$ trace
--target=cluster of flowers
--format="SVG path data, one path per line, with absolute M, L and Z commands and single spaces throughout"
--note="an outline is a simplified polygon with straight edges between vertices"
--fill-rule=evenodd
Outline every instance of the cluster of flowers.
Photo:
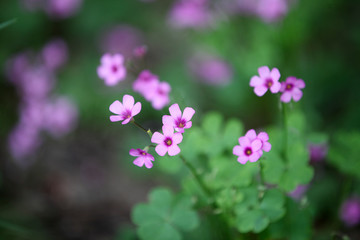
M 233 149 L 233 154 L 237 156 L 239 156 L 238 157 L 237 161 L 242 164 L 244 164 L 248 162 L 248 161 L 253 162 L 254 162 L 258 161 L 261 156 L 263 155 L 263 151 L 269 152 L 271 149 L 271 144 L 268 142 L 269 138 L 268 134 L 265 132 L 261 132 L 257 135 L 254 129 L 251 129 L 243 136 L 238 139 L 239 145 L 236 145 Z
M 211 25 L 218 20 L 221 19 L 224 12 L 230 14 L 253 15 L 259 17 L 265 22 L 269 23 L 279 21 L 288 11 L 288 5 L 287 0 L 230 0 L 224 1 L 214 4 L 209 0 L 176 0 L 169 12 L 169 21 L 172 26 L 179 28 L 203 28 Z M 211 5 L 215 5 L 215 7 L 211 7 Z M 221 9 L 221 12 L 218 10 Z
M 303 80 L 292 76 L 288 77 L 285 82 L 279 82 L 280 77 L 280 73 L 278 69 L 274 68 L 270 71 L 269 67 L 263 66 L 258 69 L 259 76 L 253 76 L 250 81 L 250 87 L 254 87 L 254 91 L 257 96 L 263 96 L 269 89 L 273 93 L 281 92 L 282 94 L 280 98 L 281 101 L 287 103 L 292 99 L 296 102 L 300 100 L 303 94 L 301 90 L 306 86 Z
M 157 144 L 155 150 L 159 156 L 164 156 L 167 152 L 169 156 L 174 156 L 180 153 L 180 149 L 178 144 L 182 142 L 184 131 L 192 126 L 191 118 L 195 114 L 195 110 L 187 106 L 182 113 L 178 104 L 172 104 L 169 109 L 170 115 L 164 115 L 162 118 L 163 127 L 162 128 L 162 133 L 155 131 L 151 138 L 151 142 Z M 110 121 L 114 122 L 121 121 L 123 125 L 133 121 L 133 117 L 141 111 L 141 102 L 136 103 L 133 97 L 129 95 L 123 95 L 123 101 L 116 100 L 110 105 L 109 110 L 116 115 L 110 116 Z M 144 148 L 146 149 L 130 149 L 129 154 L 137 157 L 133 163 L 141 168 L 144 164 L 146 168 L 152 168 L 153 166 L 154 157 L 149 153 L 147 151 L 149 147 Z
M 62 19 L 67 18 L 72 16 L 78 11 L 82 4 L 82 0 L 22 0 L 22 4 L 23 4 L 25 8 L 31 11 L 37 10 L 41 10 L 45 12 L 48 16 L 53 17 L 51 18 Z
M 9 146 L 11 154 L 16 160 L 20 161 L 31 155 L 40 145 L 41 141 L 40 132 L 45 131 L 57 138 L 71 131 L 75 124 L 77 117 L 77 109 L 70 100 L 63 96 L 59 96 L 51 94 L 56 82 L 56 72 L 64 65 L 67 60 L 67 47 L 64 41 L 57 39 L 50 42 L 42 49 L 41 53 L 35 55 L 28 52 L 22 53 L 16 56 L 7 63 L 6 69 L 9 80 L 14 84 L 21 100 L 20 105 L 20 118 L 19 122 L 9 136 Z
M 133 90 L 141 94 L 147 101 L 151 102 L 153 107 L 158 110 L 161 110 L 162 108 L 170 103 L 170 99 L 169 95 L 171 90 L 171 86 L 166 82 L 160 82 L 159 78 L 148 70 L 142 70 L 133 84 Z M 114 86 L 119 82 L 124 80 L 126 76 L 126 72 L 125 61 L 123 55 L 119 54 L 104 54 L 101 59 L 101 65 L 97 69 L 98 76 L 105 81 L 105 84 L 109 86 Z M 142 45 L 141 47 L 137 48 L 135 52 L 139 52 L 146 51 Z

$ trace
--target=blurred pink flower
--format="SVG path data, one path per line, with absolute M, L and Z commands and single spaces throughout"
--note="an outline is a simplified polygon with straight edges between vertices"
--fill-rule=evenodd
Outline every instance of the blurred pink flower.
M 342 204 L 340 212 L 340 217 L 344 224 L 350 227 L 354 226 L 360 223 L 360 198 L 356 197 L 353 197 L 348 199 Z
M 211 56 L 197 56 L 189 61 L 189 66 L 191 70 L 198 79 L 205 83 L 213 85 L 221 85 L 229 83 L 232 77 L 233 73 L 231 68 L 226 62 L 219 58 Z
M 67 18 L 72 16 L 78 11 L 82 4 L 82 0 L 46 0 L 45 6 L 44 7 L 47 14 L 52 17 L 61 19 L 63 18 Z
M 254 87 L 254 91 L 257 96 L 262 96 L 266 93 L 269 88 L 272 93 L 278 93 L 281 87 L 281 83 L 279 81 L 280 77 L 280 73 L 278 69 L 274 68 L 270 71 L 269 67 L 265 66 L 263 66 L 259 68 L 258 69 L 259 76 L 253 76 L 250 81 L 250 87 Z
M 143 44 L 143 37 L 141 32 L 137 29 L 133 27 L 126 25 L 120 25 L 113 27 L 106 31 L 102 36 L 100 42 L 102 52 L 106 52 L 115 54 L 116 53 L 120 53 L 126 58 L 132 57 L 134 53 L 134 49 Z
M 43 99 L 47 97 L 53 89 L 56 81 L 53 73 L 41 65 L 40 67 L 33 67 L 29 69 L 23 75 L 21 81 L 21 85 L 18 86 L 22 94 L 24 101 L 28 101 L 30 99 Z
M 122 124 L 126 124 L 132 120 L 134 116 L 138 114 L 140 112 L 141 108 L 141 104 L 142 103 L 138 102 L 134 105 L 134 99 L 132 96 L 128 95 L 123 95 L 123 100 L 122 104 L 121 102 L 117 100 L 112 103 L 109 108 L 109 110 L 113 113 L 118 115 L 114 115 L 110 116 L 110 121 L 113 122 L 119 121 L 123 121 Z
M 156 132 L 152 135 L 151 142 L 159 144 L 155 147 L 155 151 L 159 154 L 157 155 L 164 156 L 167 152 L 169 156 L 173 156 L 179 154 L 181 150 L 180 149 L 177 145 L 182 142 L 183 137 L 181 133 L 174 133 L 174 128 L 170 126 L 164 125 L 163 124 L 162 131 L 163 129 L 163 134 Z
M 13 82 L 15 84 L 21 84 L 21 82 L 25 73 L 28 72 L 31 66 L 28 52 L 24 52 L 19 54 L 18 54 L 6 62 L 6 74 L 9 80 Z
M 211 14 L 209 9 L 207 0 L 177 0 L 170 11 L 170 17 L 169 15 L 170 23 L 174 26 L 180 28 L 201 28 L 205 27 L 209 25 L 211 21 Z
M 258 16 L 264 20 L 266 22 L 273 22 L 278 20 L 284 16 L 287 12 L 288 8 L 286 0 L 259 0 L 257 6 L 256 12 Z
M 244 164 L 249 161 L 252 162 L 256 162 L 262 155 L 262 142 L 260 139 L 256 138 L 252 140 L 248 136 L 251 135 L 252 131 L 246 137 L 246 135 L 238 139 L 239 143 L 239 145 L 234 146 L 233 150 L 233 154 L 237 156 L 239 156 L 238 157 L 237 161 L 242 164 Z
M 289 193 L 288 192 L 288 196 L 292 198 L 297 201 L 299 201 L 304 195 L 308 189 L 308 185 L 298 185 L 294 190 Z
M 69 99 L 65 97 L 59 97 L 46 104 L 44 111 L 44 130 L 48 131 L 52 136 L 57 138 L 69 133 L 69 132 L 73 130 L 76 124 L 77 120 L 78 112 L 77 114 L 77 109 L 73 103 Z
M 139 93 L 142 94 L 147 101 L 150 101 L 156 86 L 158 86 L 159 81 L 158 76 L 157 76 L 153 74 L 148 70 L 143 70 L 139 75 L 137 79 L 134 81 L 133 85 L 133 89 L 134 91 Z
M 191 119 L 194 114 L 195 114 L 195 110 L 191 107 L 187 107 L 185 108 L 183 114 L 181 111 L 178 104 L 174 104 L 170 106 L 169 111 L 171 115 L 172 116 L 166 115 L 165 114 L 162 118 L 163 125 L 167 125 L 172 127 L 178 132 L 183 133 L 185 128 L 186 129 L 191 128 L 192 124 Z
M 145 165 L 145 167 L 149 169 L 153 167 L 153 165 L 152 161 L 154 161 L 154 157 L 152 155 L 145 151 L 140 149 L 131 149 L 129 152 L 130 155 L 133 156 L 137 157 L 133 162 L 134 165 L 141 167 L 144 165 Z
M 117 84 L 119 82 L 125 79 L 126 75 L 126 69 L 124 65 L 124 57 L 120 54 L 114 54 L 113 56 L 110 54 L 104 54 L 101 59 L 101 64 L 97 69 L 98 76 L 105 81 L 105 84 L 109 86 L 113 86 Z
M 12 156 L 20 166 L 26 167 L 26 166 L 31 163 L 27 162 L 22 161 L 28 157 L 34 154 L 40 145 L 41 141 L 38 129 L 30 124 L 20 124 L 14 128 L 10 134 L 8 139 L 9 149 Z
M 169 92 L 170 94 L 171 89 L 170 85 L 166 82 L 157 82 L 159 83 L 154 83 L 154 86 L 151 87 L 152 91 L 150 91 L 149 96 L 149 98 L 151 102 L 153 107 L 157 110 L 161 110 L 162 108 L 170 103 Z
M 68 58 L 68 49 L 66 43 L 61 39 L 55 39 L 51 41 L 42 49 L 41 55 L 45 65 L 47 68 L 53 71 L 57 70 L 65 64 Z
M 310 154 L 310 161 L 313 162 L 320 162 L 324 160 L 328 152 L 328 146 L 326 143 L 314 144 L 312 143 L 308 145 L 308 147 Z
M 147 51 L 147 47 L 146 45 L 142 45 L 137 47 L 133 50 L 133 55 L 137 58 L 142 58 L 146 55 Z
M 282 94 L 280 98 L 281 101 L 287 103 L 291 101 L 291 98 L 296 102 L 300 100 L 301 99 L 303 94 L 301 90 L 299 90 L 305 88 L 305 84 L 303 80 L 302 79 L 298 79 L 295 77 L 291 77 L 293 76 L 286 78 L 286 81 L 281 83 L 281 87 L 280 92 L 282 92 Z

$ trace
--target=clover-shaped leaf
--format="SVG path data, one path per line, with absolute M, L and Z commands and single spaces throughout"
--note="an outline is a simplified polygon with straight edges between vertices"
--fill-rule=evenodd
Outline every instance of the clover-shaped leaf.
M 270 223 L 278 220 L 285 214 L 284 201 L 284 197 L 282 193 L 275 189 L 271 189 L 266 191 L 262 197 L 256 189 L 257 188 L 247 188 L 242 190 L 244 196 L 244 200 L 239 203 L 235 206 L 236 221 L 235 221 L 237 229 L 241 232 L 248 232 L 252 231 L 256 233 L 263 231 Z
M 191 197 L 182 195 L 175 196 L 168 190 L 163 188 L 159 188 L 152 191 L 149 198 L 150 200 L 148 204 L 138 204 L 134 209 L 132 213 L 132 221 L 139 226 L 137 232 L 140 238 L 144 240 L 153 240 L 151 239 L 164 240 L 171 239 L 178 240 L 182 240 L 181 231 L 190 231 L 196 228 L 199 224 L 199 220 L 196 212 L 192 210 L 192 206 Z
M 347 174 L 349 174 L 360 178 L 360 163 L 359 159 L 360 153 L 360 132 L 340 132 L 335 134 L 332 146 L 330 148 L 328 156 L 330 163 L 337 167 L 341 171 Z

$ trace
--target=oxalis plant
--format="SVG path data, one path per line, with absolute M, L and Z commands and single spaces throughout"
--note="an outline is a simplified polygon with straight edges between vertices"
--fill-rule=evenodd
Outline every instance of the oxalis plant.
M 164 240 L 199 239 L 193 236 L 201 236 L 206 239 L 258 239 L 254 236 L 300 239 L 308 239 L 310 233 L 305 230 L 298 235 L 293 229 L 301 226 L 309 214 L 306 209 L 306 203 L 294 201 L 287 195 L 298 186 L 308 184 L 313 176 L 313 170 L 309 165 L 309 158 L 304 135 L 306 122 L 302 114 L 291 107 L 289 103 L 299 101 L 302 97 L 302 90 L 305 86 L 304 81 L 291 76 L 280 82 L 280 71 L 276 68 L 270 69 L 265 65 L 258 69 L 259 76 L 252 76 L 249 86 L 254 87 L 254 93 L 261 98 L 267 91 L 279 95 L 280 111 L 282 118 L 281 125 L 268 127 L 266 131 L 244 130 L 243 125 L 239 119 L 232 119 L 225 121 L 219 113 L 213 112 L 206 114 L 199 126 L 194 126 L 191 120 L 196 117 L 196 111 L 190 106 L 182 108 L 176 102 L 169 107 L 169 114 L 162 117 L 162 129 L 155 131 L 143 127 L 135 118 L 141 111 L 141 102 L 135 102 L 133 95 L 124 95 L 122 101 L 116 100 L 111 104 L 109 109 L 114 115 L 110 116 L 110 121 L 124 124 L 133 124 L 146 133 L 149 138 L 149 144 L 129 150 L 129 154 L 134 157 L 133 164 L 150 169 L 163 157 L 182 163 L 188 170 L 186 175 L 182 175 L 181 190 L 176 193 L 168 188 L 157 188 L 150 192 L 148 202 L 135 205 L 132 214 L 132 220 L 137 226 L 137 234 L 141 240 Z M 170 84 L 161 81 L 148 70 L 143 70 L 133 85 L 134 91 L 141 93 L 147 101 L 151 101 L 154 109 L 160 109 L 169 103 Z M 122 55 L 107 55 L 101 59 L 102 64 L 98 69 L 98 73 L 107 85 L 113 85 L 125 78 L 126 72 Z

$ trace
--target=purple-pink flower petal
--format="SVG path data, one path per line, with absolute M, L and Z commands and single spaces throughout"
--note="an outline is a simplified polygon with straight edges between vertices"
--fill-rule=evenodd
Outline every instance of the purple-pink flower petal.
M 164 140 L 164 135 L 160 134 L 162 133 L 156 132 L 152 135 L 151 142 L 159 144 L 163 142 Z

